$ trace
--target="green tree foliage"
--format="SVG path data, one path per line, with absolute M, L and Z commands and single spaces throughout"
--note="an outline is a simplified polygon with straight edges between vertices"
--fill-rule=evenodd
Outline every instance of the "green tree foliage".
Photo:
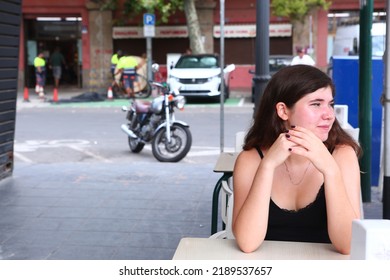
M 311 9 L 316 8 L 322 8 L 327 10 L 331 4 L 331 0 L 271 0 L 271 8 L 274 15 L 279 16 L 287 17 L 291 19 L 291 20 L 300 21 L 304 20 L 305 16 L 308 14 Z
M 120 2 L 117 0 L 94 0 L 95 3 L 99 3 L 102 10 L 108 9 L 115 10 L 122 9 L 122 12 L 125 18 L 139 15 L 146 12 L 153 13 L 158 13 L 157 21 L 164 23 L 168 22 L 170 16 L 174 15 L 175 12 L 180 11 L 184 11 L 186 17 L 189 34 L 190 47 L 194 53 L 203 53 L 205 52 L 201 37 L 201 33 L 195 4 L 195 0 L 123 0 L 123 6 L 120 6 Z M 123 20 L 116 20 L 117 24 Z
M 95 2 L 100 2 L 102 9 L 107 9 L 116 10 L 122 8 L 122 12 L 124 16 L 129 17 L 136 16 L 145 12 L 152 13 L 158 12 L 159 16 L 159 20 L 164 23 L 168 22 L 169 17 L 179 10 L 183 10 L 183 6 L 184 4 L 183 0 L 125 0 L 123 6 L 124 7 L 119 7 L 119 0 L 95 0 Z

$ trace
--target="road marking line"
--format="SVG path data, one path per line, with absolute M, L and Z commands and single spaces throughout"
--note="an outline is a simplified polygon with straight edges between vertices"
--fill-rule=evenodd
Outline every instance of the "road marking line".
M 14 157 L 15 157 L 27 163 L 33 163 L 33 161 L 23 155 L 19 153 L 14 151 Z
M 242 107 L 243 106 L 245 102 L 245 98 L 241 98 L 238 104 L 239 107 Z
M 211 155 L 218 155 L 222 152 L 219 150 L 210 150 L 204 151 L 205 150 L 201 151 L 190 151 L 187 155 L 187 156 L 192 157 L 208 156 Z M 227 149 L 223 151 L 226 152 L 234 152 L 234 149 Z
M 68 147 L 75 150 L 85 154 L 86 155 L 87 155 L 94 158 L 104 162 L 111 163 L 112 161 L 100 156 L 93 153 L 85 150 L 77 146 L 73 145 L 67 145 L 67 147 Z
M 218 150 L 210 150 L 208 151 L 193 151 L 195 152 L 190 151 L 187 155 L 187 157 L 196 157 L 212 155 L 217 155 L 221 152 Z
M 203 149 L 203 150 L 197 151 L 191 151 L 185 156 L 188 157 L 199 157 L 206 156 L 219 155 L 221 150 L 215 147 L 204 147 L 198 146 L 200 147 L 192 147 L 192 149 L 196 148 L 201 149 Z M 228 148 L 223 151 L 225 152 L 234 152 L 234 149 L 232 148 Z M 145 146 L 144 149 L 145 150 L 151 151 L 151 147 L 149 146 Z M 207 149 L 208 148 L 209 150 L 204 150 L 205 149 Z M 209 149 L 213 149 L 211 150 Z

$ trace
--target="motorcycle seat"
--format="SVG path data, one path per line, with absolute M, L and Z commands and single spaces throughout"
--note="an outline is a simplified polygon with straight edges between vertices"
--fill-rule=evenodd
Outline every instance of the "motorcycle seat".
M 138 113 L 145 113 L 149 112 L 151 106 L 151 102 L 147 101 L 137 101 L 136 103 L 135 101 L 136 111 Z

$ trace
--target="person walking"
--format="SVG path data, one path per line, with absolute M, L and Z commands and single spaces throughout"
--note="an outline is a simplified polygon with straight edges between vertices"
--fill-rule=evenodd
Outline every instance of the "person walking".
M 45 94 L 44 92 L 44 88 L 46 81 L 46 61 L 44 57 L 44 53 L 43 52 L 39 52 L 37 57 L 35 57 L 34 62 L 35 71 L 36 79 L 36 84 L 35 91 L 39 96 L 40 98 L 44 98 Z
M 118 88 L 117 89 L 121 87 L 121 81 L 122 77 L 121 76 L 122 74 L 119 70 L 118 72 L 117 66 L 119 62 L 119 60 L 123 57 L 123 53 L 121 50 L 117 50 L 117 52 L 112 55 L 111 60 L 111 64 L 110 69 L 112 77 L 112 81 L 111 86 L 113 89 L 116 88 Z
M 58 88 L 59 87 L 59 83 L 62 75 L 62 66 L 63 64 L 66 68 L 66 62 L 64 57 L 60 51 L 60 47 L 56 47 L 53 53 L 50 58 L 50 67 L 52 70 L 53 75 L 54 79 L 54 84 L 55 88 Z

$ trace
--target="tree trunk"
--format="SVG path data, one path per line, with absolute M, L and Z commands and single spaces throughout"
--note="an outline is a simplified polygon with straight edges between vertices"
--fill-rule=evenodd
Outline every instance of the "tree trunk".
M 301 47 L 305 49 L 308 53 L 310 55 L 314 58 L 317 56 L 315 51 L 316 47 L 316 28 L 315 28 L 317 20 L 317 16 L 316 15 L 317 9 L 313 9 L 300 21 L 292 21 L 293 27 L 293 54 L 296 55 L 296 48 Z
M 195 54 L 205 53 L 205 49 L 202 40 L 201 32 L 199 22 L 195 5 L 194 0 L 184 0 L 184 9 L 186 17 L 187 22 L 187 26 L 189 34 L 189 38 L 191 51 Z
M 293 39 L 293 53 L 296 54 L 296 49 L 297 47 L 308 48 L 309 46 L 309 17 L 305 16 L 302 21 L 294 21 L 293 24 L 293 32 L 294 30 Z

